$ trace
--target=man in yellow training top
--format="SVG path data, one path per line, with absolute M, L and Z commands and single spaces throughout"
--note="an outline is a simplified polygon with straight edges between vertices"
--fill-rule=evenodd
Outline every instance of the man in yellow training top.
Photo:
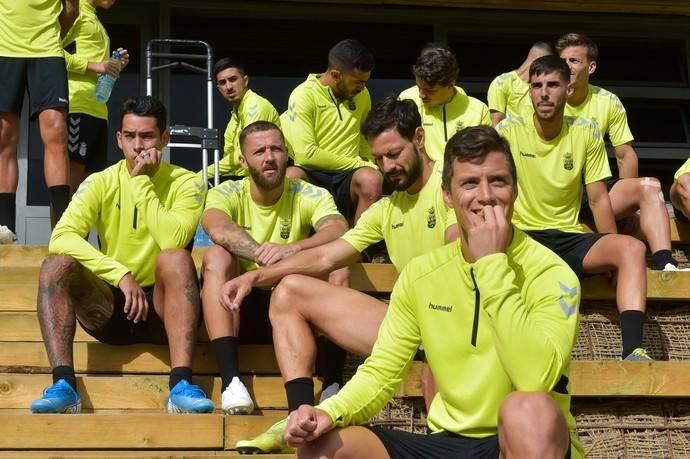
M 110 59 L 110 39 L 96 12 L 96 8 L 109 9 L 116 0 L 80 0 L 79 16 L 72 27 L 62 41 L 68 73 L 69 99 L 69 112 L 67 122 L 69 131 L 67 144 L 70 160 L 70 186 L 73 194 L 87 175 L 104 169 L 107 164 L 108 140 L 108 108 L 106 103 L 97 102 L 94 98 L 94 92 L 100 74 L 107 74 L 117 78 L 122 70 L 129 62 L 128 50 L 121 48 L 116 49 L 121 56 L 119 65 Z
M 77 413 L 82 409 L 76 381 L 72 349 L 77 320 L 87 333 L 102 342 L 115 345 L 142 343 L 169 344 L 171 366 L 167 412 L 205 413 L 213 411 L 213 404 L 198 386 L 192 384 L 192 354 L 200 317 L 200 300 L 196 269 L 189 250 L 184 250 L 193 238 L 203 206 L 205 187 L 200 178 L 192 172 L 162 161 L 162 150 L 168 141 L 167 112 L 161 102 L 148 96 L 129 99 L 123 104 L 117 140 L 125 159 L 103 171 L 91 175 L 82 183 L 52 234 L 49 247 L 50 256 L 43 263 L 39 277 L 38 317 L 52 370 L 54 384 L 45 390 L 42 397 L 31 404 L 33 413 Z M 102 250 L 92 246 L 85 238 L 95 224 Z
M 305 82 L 296 87 L 290 95 L 287 111 L 281 115 L 281 124 L 296 167 L 288 168 L 288 177 L 303 179 L 328 190 L 333 196 L 340 212 L 351 222 L 356 222 L 361 214 L 381 196 L 382 178 L 372 160 L 368 145 L 360 133 L 360 126 L 371 106 L 369 93 L 365 86 L 374 67 L 374 59 L 369 50 L 356 40 L 346 39 L 333 46 L 328 55 L 328 68 L 323 74 L 310 74 Z
M 455 85 L 458 78 L 458 66 L 454 54 L 448 49 L 439 44 L 431 43 L 424 47 L 412 68 L 417 85 L 403 91 L 400 95 L 401 99 L 412 99 L 419 109 L 425 134 L 425 149 L 430 158 L 434 161 L 442 161 L 446 142 L 454 133 L 463 128 L 483 124 L 490 124 L 489 110 L 484 103 L 477 99 L 466 95 L 463 89 Z
M 517 69 L 501 74 L 494 79 L 488 87 L 487 98 L 492 124 L 496 125 L 508 116 L 532 116 L 533 108 L 529 94 L 529 69 L 532 62 L 536 59 L 545 55 L 551 55 L 556 54 L 551 44 L 540 40 L 532 45 L 526 58 Z
M 228 414 L 251 414 L 254 404 L 240 376 L 237 354 L 238 337 L 255 342 L 270 342 L 270 328 L 268 324 L 268 307 L 271 294 L 271 289 L 254 289 L 244 301 L 240 312 L 226 307 L 221 303 L 220 292 L 225 282 L 243 273 L 250 272 L 261 266 L 269 266 L 304 250 L 325 244 L 341 236 L 347 229 L 347 222 L 337 210 L 333 199 L 326 190 L 298 179 L 285 178 L 288 154 L 280 128 L 268 121 L 257 121 L 244 128 L 239 137 L 241 152 L 240 163 L 251 174 L 243 180 L 225 182 L 209 192 L 202 220 L 203 227 L 214 243 L 204 255 L 202 267 L 203 286 L 202 295 L 205 322 L 222 378 L 222 409 Z
M 226 283 L 222 292 L 222 302 L 229 308 L 237 308 L 253 287 L 277 284 L 271 298 L 270 313 L 276 355 L 285 384 L 289 412 L 304 404 L 314 405 L 312 369 L 315 361 L 315 345 L 314 328 L 342 347 L 358 355 L 369 355 L 387 308 L 382 301 L 353 289 L 332 285 L 317 278 L 335 269 L 357 261 L 361 252 L 371 245 L 385 239 L 393 265 L 399 272 L 415 257 L 430 251 L 457 237 L 457 224 L 441 193 L 441 163 L 430 160 L 424 149 L 424 133 L 419 112 L 413 101 L 398 99 L 391 94 L 374 106 L 362 126 L 362 132 L 370 144 L 378 165 L 394 190 L 391 196 L 382 198 L 365 211 L 355 226 L 340 238 L 315 248 L 298 253 L 278 263 L 249 272 Z M 255 439 L 238 441 L 237 450 L 247 453 L 285 451 L 283 436 L 285 423 L 283 419 Z
M 403 270 L 393 289 L 390 303 L 370 356 L 340 392 L 316 407 L 303 405 L 291 413 L 285 437 L 288 443 L 298 448 L 298 458 L 363 457 L 373 459 L 440 458 L 582 458 L 584 451 L 575 434 L 575 423 L 570 411 L 570 385 L 568 381 L 571 350 L 578 331 L 579 281 L 564 261 L 510 223 L 518 183 L 509 145 L 491 126 L 465 128 L 453 136 L 447 144 L 443 170 L 443 191 L 446 202 L 453 207 L 460 230 L 459 240 L 413 259 Z M 420 342 L 423 346 L 439 389 L 426 418 L 432 435 L 422 435 L 382 428 L 362 426 L 388 402 L 406 376 Z
M 642 346 L 644 318 L 646 305 L 646 249 L 643 243 L 629 236 L 617 234 L 615 221 L 605 181 L 611 174 L 603 141 L 597 123 L 586 118 L 564 115 L 566 100 L 570 92 L 570 70 L 565 61 L 557 56 L 543 56 L 533 62 L 530 68 L 530 94 L 534 107 L 533 117 L 508 118 L 497 125 L 497 131 L 509 141 L 520 179 L 518 183 L 518 194 L 512 223 L 563 258 L 578 276 L 615 271 L 617 277 L 616 300 L 620 317 L 622 341 L 622 358 L 629 360 L 651 360 Z M 598 233 L 584 233 L 578 220 L 583 184 L 589 196 L 589 203 Z
M 232 108 L 229 120 L 224 133 L 224 153 L 219 163 L 219 174 L 221 181 L 229 179 L 233 180 L 240 179 L 248 175 L 248 171 L 241 165 L 241 151 L 239 141 L 241 131 L 250 124 L 256 121 L 268 121 L 280 127 L 279 114 L 270 102 L 249 88 L 249 78 L 243 65 L 235 60 L 226 57 L 217 61 L 214 67 L 214 72 L 217 89 L 224 99 L 232 104 Z M 215 166 L 211 164 L 208 168 L 209 182 L 213 182 Z
M 638 158 L 632 145 L 633 137 L 628 126 L 625 108 L 616 95 L 602 88 L 589 84 L 590 76 L 595 72 L 598 56 L 598 46 L 588 37 L 574 32 L 561 36 L 556 45 L 561 58 L 565 59 L 570 68 L 572 92 L 569 96 L 565 111 L 566 116 L 577 116 L 593 120 L 598 126 L 602 136 L 607 135 L 614 149 L 619 173 L 618 179 L 609 179 L 606 183 L 610 196 L 613 213 L 620 229 L 626 231 L 625 221 L 629 218 L 639 219 L 640 228 L 649 245 L 655 269 L 659 270 L 678 271 L 677 262 L 673 259 L 671 250 L 669 218 L 659 180 L 652 177 L 638 177 Z M 593 218 L 586 203 L 586 195 L 581 210 L 581 219 L 590 222 Z M 639 211 L 639 217 L 635 214 Z
M 57 222 L 69 203 L 70 194 L 67 149 L 67 129 L 65 119 L 68 103 L 67 75 L 60 38 L 71 26 L 78 14 L 79 6 L 78 0 L 23 0 L 1 3 L 0 11 L 0 244 L 13 243 L 16 239 L 16 193 L 18 182 L 17 146 L 20 132 L 19 122 L 25 91 L 29 92 L 29 114 L 32 119 L 37 119 L 44 148 L 43 156 L 44 176 L 48 189 L 51 212 L 51 228 Z

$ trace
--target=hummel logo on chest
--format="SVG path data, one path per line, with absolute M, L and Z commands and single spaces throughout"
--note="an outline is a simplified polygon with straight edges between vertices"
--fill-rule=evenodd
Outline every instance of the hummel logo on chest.
M 392 229 L 397 229 L 403 227 L 404 223 L 405 222 L 399 222 L 401 223 L 393 224 L 391 226 Z
M 438 304 L 436 304 L 429 302 L 428 308 L 434 310 L 436 310 L 446 312 L 452 312 L 453 306 L 449 306 Z
M 536 158 L 536 154 L 535 156 L 534 154 L 520 151 L 520 155 L 525 157 Z

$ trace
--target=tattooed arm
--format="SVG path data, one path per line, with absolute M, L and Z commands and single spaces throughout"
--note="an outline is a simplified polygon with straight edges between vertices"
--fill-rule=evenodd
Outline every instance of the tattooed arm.
M 210 208 L 205 211 L 202 217 L 202 225 L 205 231 L 212 240 L 217 244 L 225 248 L 228 252 L 251 261 L 256 261 L 255 253 L 259 245 L 251 236 L 248 232 L 234 222 L 221 210 Z

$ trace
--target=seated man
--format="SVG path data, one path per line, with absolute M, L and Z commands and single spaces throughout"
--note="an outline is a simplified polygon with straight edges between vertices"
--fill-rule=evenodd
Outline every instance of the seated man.
M 646 272 L 644 244 L 630 236 L 618 235 L 605 181 L 611 174 L 603 141 L 596 122 L 580 117 L 564 116 L 564 109 L 570 90 L 570 70 L 564 59 L 550 55 L 535 60 L 530 67 L 530 94 L 534 108 L 533 117 L 508 118 L 497 125 L 498 132 L 509 141 L 520 179 L 518 186 L 519 191 L 513 216 L 514 224 L 564 259 L 578 276 L 614 271 L 617 277 L 616 299 L 619 312 L 622 338 L 622 358 L 630 360 L 650 360 L 642 346 L 643 327 L 646 302 Z M 583 180 L 598 233 L 583 234 L 578 218 Z
M 561 58 L 565 59 L 570 68 L 572 92 L 569 96 L 565 109 L 566 116 L 581 117 L 592 120 L 597 124 L 602 136 L 608 135 L 615 152 L 620 178 L 607 180 L 606 184 L 609 191 L 613 215 L 625 232 L 627 219 L 631 218 L 637 227 L 638 224 L 650 247 L 655 269 L 659 270 L 678 271 L 677 262 L 673 259 L 671 250 L 669 218 L 659 180 L 652 177 L 638 177 L 638 158 L 632 145 L 633 137 L 628 126 L 625 108 L 616 95 L 602 88 L 589 84 L 590 76 L 595 72 L 598 55 L 598 47 L 589 37 L 571 32 L 559 38 L 556 46 Z M 585 198 L 581 210 L 581 219 L 591 222 L 592 218 Z
M 303 179 L 326 189 L 333 195 L 339 211 L 351 222 L 356 222 L 361 214 L 381 196 L 382 178 L 372 161 L 368 145 L 360 134 L 360 126 L 371 106 L 369 93 L 365 86 L 374 67 L 374 57 L 358 40 L 346 39 L 333 46 L 328 55 L 328 69 L 322 74 L 310 74 L 305 82 L 295 88 L 289 98 L 288 109 L 281 117 L 281 124 L 296 166 L 289 168 L 287 173 L 289 177 Z
M 169 412 L 204 413 L 213 411 L 213 404 L 198 386 L 192 384 L 192 354 L 200 313 L 198 281 L 194 261 L 186 248 L 194 235 L 203 206 L 205 191 L 203 183 L 194 173 L 161 161 L 162 151 L 169 139 L 165 107 L 157 99 L 147 96 L 125 100 L 121 113 L 121 129 L 117 134 L 118 145 L 123 151 L 125 159 L 103 171 L 91 175 L 81 185 L 52 234 L 49 247 L 50 257 L 43 262 L 39 278 L 38 317 L 52 370 L 54 384 L 45 390 L 42 398 L 33 402 L 30 409 L 35 413 L 78 413 L 82 407 L 77 391 L 72 349 L 77 319 L 86 332 L 102 342 L 115 345 L 141 343 L 169 344 L 171 366 L 167 407 Z M 85 238 L 95 224 L 103 252 L 92 246 Z
M 224 153 L 219 163 L 219 176 L 222 181 L 229 179 L 233 180 L 240 179 L 248 175 L 248 171 L 240 164 L 240 156 L 239 135 L 243 128 L 256 121 L 269 121 L 279 126 L 279 116 L 276 110 L 270 102 L 249 88 L 249 77 L 243 65 L 229 58 L 222 58 L 215 63 L 214 70 L 214 76 L 219 93 L 232 105 L 230 116 L 224 135 Z M 215 165 L 211 164 L 207 170 L 209 180 L 212 184 L 215 171 Z
M 466 458 L 582 458 L 583 449 L 574 433 L 575 423 L 570 411 L 569 371 L 571 350 L 578 331 L 579 281 L 563 260 L 510 224 L 518 183 L 508 143 L 490 127 L 483 126 L 464 129 L 448 140 L 444 162 L 443 185 L 445 200 L 453 206 L 460 229 L 460 240 L 415 258 L 405 267 L 392 292 L 391 301 L 370 356 L 339 393 L 316 407 L 303 405 L 291 413 L 286 434 L 286 442 L 298 448 L 298 457 L 439 458 L 461 457 Z M 426 419 L 433 435 L 420 435 L 377 427 L 360 427 L 387 403 L 403 380 L 421 341 L 439 389 Z
M 674 173 L 674 182 L 671 187 L 670 192 L 671 200 L 675 210 L 675 215 L 677 219 L 688 221 L 690 214 L 690 158 Z
M 450 50 L 437 44 L 432 43 L 424 47 L 412 68 L 417 85 L 403 91 L 400 95 L 401 99 L 412 99 L 418 107 L 422 118 L 422 123 L 425 133 L 425 149 L 430 158 L 434 161 L 442 161 L 446 142 L 454 133 L 463 128 L 483 124 L 490 124 L 489 112 L 487 106 L 479 100 L 473 97 L 467 96 L 463 89 L 455 85 L 458 77 L 458 67 L 455 56 Z
M 529 69 L 532 62 L 536 59 L 545 55 L 551 55 L 556 54 L 551 44 L 540 40 L 532 45 L 526 58 L 517 69 L 499 75 L 490 83 L 487 93 L 487 98 L 492 124 L 496 125 L 508 116 L 532 116 L 533 109 L 529 94 Z
M 226 281 L 258 267 L 271 265 L 302 250 L 321 245 L 340 237 L 347 229 L 347 222 L 337 211 L 332 197 L 323 189 L 297 179 L 285 178 L 288 154 L 281 131 L 275 124 L 265 121 L 257 121 L 244 128 L 240 135 L 239 143 L 241 150 L 240 163 L 251 175 L 241 181 L 223 183 L 210 191 L 202 219 L 204 229 L 215 244 L 208 249 L 203 257 L 202 270 L 203 287 L 202 300 L 205 322 L 220 371 L 223 389 L 221 407 L 228 414 L 250 414 L 255 405 L 240 377 L 237 354 L 241 318 L 239 312 L 223 306 L 220 301 L 220 289 Z M 259 341 L 270 341 L 270 329 L 267 318 L 271 289 L 255 289 L 245 301 L 242 310 L 243 336 Z
M 392 95 L 385 98 L 374 107 L 363 124 L 362 130 L 385 177 L 395 190 L 391 196 L 382 198 L 363 213 L 356 226 L 339 239 L 310 250 L 301 252 L 278 263 L 249 272 L 225 284 L 221 301 L 227 308 L 236 309 L 254 286 L 272 285 L 280 281 L 271 297 L 270 312 L 275 352 L 285 384 L 289 412 L 304 404 L 314 404 L 312 376 L 316 350 L 312 327 L 351 353 L 366 356 L 370 353 L 386 309 L 386 304 L 370 296 L 352 289 L 331 285 L 312 276 L 319 276 L 357 261 L 361 252 L 372 244 L 385 240 L 392 261 L 399 272 L 413 258 L 457 238 L 457 225 L 441 194 L 441 163 L 431 161 L 424 150 L 424 132 L 417 107 L 411 100 L 398 100 Z M 282 451 L 285 447 L 282 436 L 286 421 L 280 421 L 257 438 L 238 442 L 237 447 L 241 452 L 260 452 Z

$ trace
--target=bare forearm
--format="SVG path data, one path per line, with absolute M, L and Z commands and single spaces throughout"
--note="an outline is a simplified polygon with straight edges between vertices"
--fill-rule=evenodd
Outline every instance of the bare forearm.
M 209 234 L 216 243 L 222 246 L 231 253 L 245 259 L 255 261 L 255 253 L 259 245 L 245 230 L 233 222 L 228 222 L 215 234 Z
M 617 229 L 610 201 L 608 198 L 602 199 L 596 202 L 590 202 L 590 207 L 594 220 L 597 232 L 604 233 L 609 233 L 613 234 L 617 233 Z

